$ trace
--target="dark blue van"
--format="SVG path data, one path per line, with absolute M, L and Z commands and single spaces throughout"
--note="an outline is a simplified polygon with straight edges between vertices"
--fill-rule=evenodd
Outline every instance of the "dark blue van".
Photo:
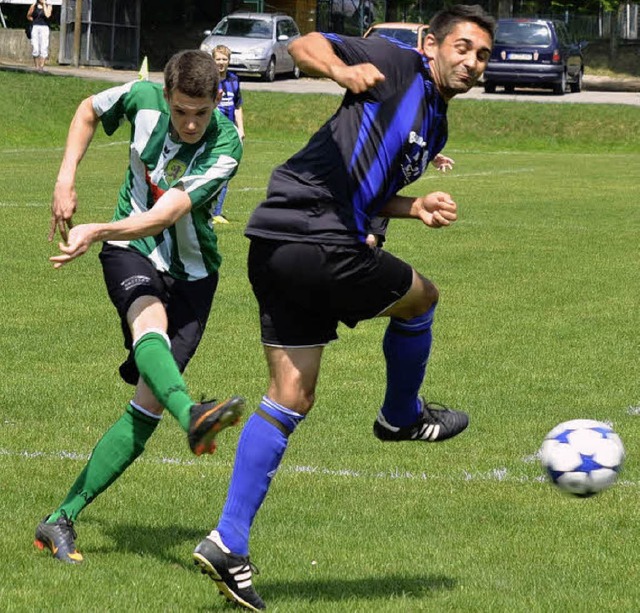
M 487 93 L 494 93 L 497 86 L 503 86 L 506 92 L 513 92 L 516 87 L 551 88 L 555 94 L 561 95 L 565 93 L 568 85 L 572 92 L 581 92 L 584 69 L 583 49 L 587 43 L 577 43 L 573 41 L 564 23 L 560 21 L 530 18 L 515 18 L 498 20 L 492 54 L 484 74 L 484 88 Z

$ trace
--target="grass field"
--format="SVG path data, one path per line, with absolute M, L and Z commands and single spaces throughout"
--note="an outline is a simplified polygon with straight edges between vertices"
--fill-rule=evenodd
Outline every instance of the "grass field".
M 461 220 L 448 230 L 432 231 L 410 221 L 392 221 L 387 247 L 439 284 L 441 295 L 434 332 L 435 342 L 424 391 L 426 397 L 468 410 L 472 425 L 464 435 L 441 445 L 385 445 L 372 438 L 371 426 L 383 394 L 382 319 L 340 331 L 341 340 L 327 348 L 315 410 L 296 433 L 253 531 L 252 558 L 261 571 L 254 583 L 273 612 L 541 611 L 637 611 L 640 606 L 640 442 L 640 207 L 640 109 L 632 107 L 458 101 L 451 104 L 448 154 L 456 160 L 455 172 L 443 176 L 431 171 L 406 193 L 448 190 L 460 205 Z M 123 353 L 115 313 L 105 294 L 96 249 L 58 272 L 47 263 L 56 248 L 47 242 L 50 197 L 69 120 L 80 98 L 108 85 L 72 79 L 0 72 L 0 216 L 1 306 L 0 449 L 1 510 L 8 523 L 0 534 L 0 611 L 229 611 L 212 583 L 197 573 L 191 562 L 191 550 L 215 524 L 225 498 L 238 432 L 224 432 L 216 456 L 194 459 L 177 424 L 168 415 L 144 454 L 112 488 L 85 510 L 78 523 L 78 545 L 87 562 L 78 568 L 60 564 L 31 546 L 35 525 L 60 502 L 100 435 L 122 413 L 131 393 L 115 374 Z M 245 274 L 247 242 L 241 234 L 249 213 L 263 196 L 271 168 L 295 151 L 338 103 L 338 98 L 245 92 L 247 142 L 244 162 L 230 189 L 226 209 L 233 223 L 218 232 L 225 261 L 210 326 L 186 377 L 195 394 L 243 393 L 255 408 L 265 388 L 266 374 L 258 338 L 256 309 Z M 544 481 L 535 453 L 547 431 L 561 421 L 581 417 L 611 421 L 625 443 L 628 456 L 619 484 L 591 500 L 566 497 Z M 109 220 L 126 163 L 128 134 L 125 128 L 109 139 L 100 133 L 82 164 L 77 221 Z

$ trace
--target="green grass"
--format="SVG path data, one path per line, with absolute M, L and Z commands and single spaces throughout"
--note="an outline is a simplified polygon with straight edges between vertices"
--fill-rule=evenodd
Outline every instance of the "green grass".
M 638 550 L 640 421 L 631 408 L 640 406 L 638 246 L 640 242 L 640 111 L 622 106 L 493 103 L 455 100 L 450 109 L 451 138 L 446 152 L 457 160 L 454 172 L 443 176 L 431 171 L 406 193 L 448 190 L 460 205 L 460 221 L 447 230 L 431 231 L 411 221 L 392 221 L 387 247 L 438 283 L 441 291 L 425 393 L 427 397 L 468 409 L 472 422 L 465 435 L 441 445 L 382 445 L 371 436 L 371 425 L 383 393 L 384 367 L 379 344 L 386 324 L 381 319 L 340 331 L 341 339 L 326 350 L 315 409 L 296 433 L 252 533 L 252 557 L 263 572 L 254 581 L 271 610 L 280 612 L 531 611 L 635 611 L 640 600 Z M 121 413 L 132 392 L 116 376 L 123 353 L 117 319 L 104 289 L 96 250 L 57 272 L 46 261 L 56 248 L 47 242 L 50 196 L 69 120 L 81 98 L 108 84 L 0 72 L 1 154 L 0 237 L 1 284 L 0 479 L 5 527 L 0 536 L 0 609 L 8 611 L 230 611 L 190 562 L 191 550 L 215 524 L 225 498 L 238 432 L 224 433 L 216 456 L 194 459 L 176 422 L 167 416 L 140 460 L 80 517 L 78 543 L 87 560 L 80 568 L 58 564 L 31 546 L 35 524 L 58 504 L 101 434 Z M 230 189 L 226 209 L 233 223 L 218 231 L 225 261 L 210 326 L 186 376 L 194 394 L 243 393 L 255 407 L 267 382 L 254 301 L 245 275 L 247 243 L 241 232 L 252 209 L 263 196 L 271 168 L 299 148 L 339 102 L 333 96 L 295 96 L 246 92 L 247 142 L 244 162 Z M 544 482 L 535 454 L 545 433 L 561 421 L 579 416 L 612 421 L 629 453 L 619 485 L 587 501 L 566 497 Z M 78 182 L 78 222 L 109 219 L 126 163 L 128 133 L 124 129 L 110 140 L 100 134 L 83 162 Z

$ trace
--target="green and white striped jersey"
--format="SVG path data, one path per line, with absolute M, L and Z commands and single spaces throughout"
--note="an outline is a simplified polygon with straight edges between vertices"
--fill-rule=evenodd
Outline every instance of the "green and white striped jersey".
M 105 132 L 111 136 L 126 118 L 131 125 L 130 162 L 120 192 L 113 221 L 148 211 L 169 188 L 180 186 L 189 195 L 192 205 L 191 211 L 157 236 L 125 241 L 109 241 L 115 245 L 132 248 L 149 257 L 156 269 L 179 279 L 194 280 L 202 278 L 216 271 L 221 263 L 211 219 L 216 197 L 223 186 L 236 172 L 242 155 L 242 144 L 234 125 L 216 109 L 203 138 L 196 145 L 177 142 L 170 137 L 170 111 L 161 85 L 145 81 L 135 81 L 100 92 L 93 97 L 93 107 L 100 118 Z

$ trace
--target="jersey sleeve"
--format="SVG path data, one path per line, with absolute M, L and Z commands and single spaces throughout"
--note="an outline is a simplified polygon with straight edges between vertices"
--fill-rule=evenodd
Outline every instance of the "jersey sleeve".
M 377 67 L 385 77 L 385 81 L 364 93 L 354 96 L 364 99 L 381 99 L 394 94 L 397 90 L 403 88 L 405 80 L 413 75 L 417 69 L 417 65 L 421 63 L 420 54 L 416 51 L 403 44 L 393 42 L 389 39 L 379 36 L 367 38 L 343 36 L 332 33 L 322 33 L 331 44 L 336 55 L 349 66 L 365 63 L 370 63 Z M 351 92 L 347 92 L 348 97 L 352 96 Z
M 240 83 L 239 79 L 237 80 L 236 81 L 236 87 L 234 103 L 236 108 L 240 108 L 243 104 L 243 100 L 241 90 Z
M 133 86 L 136 82 L 134 81 L 123 85 L 107 89 L 93 96 L 92 102 L 94 110 L 99 117 L 105 131 L 108 135 L 112 135 L 125 120 L 127 117 L 127 99 Z

